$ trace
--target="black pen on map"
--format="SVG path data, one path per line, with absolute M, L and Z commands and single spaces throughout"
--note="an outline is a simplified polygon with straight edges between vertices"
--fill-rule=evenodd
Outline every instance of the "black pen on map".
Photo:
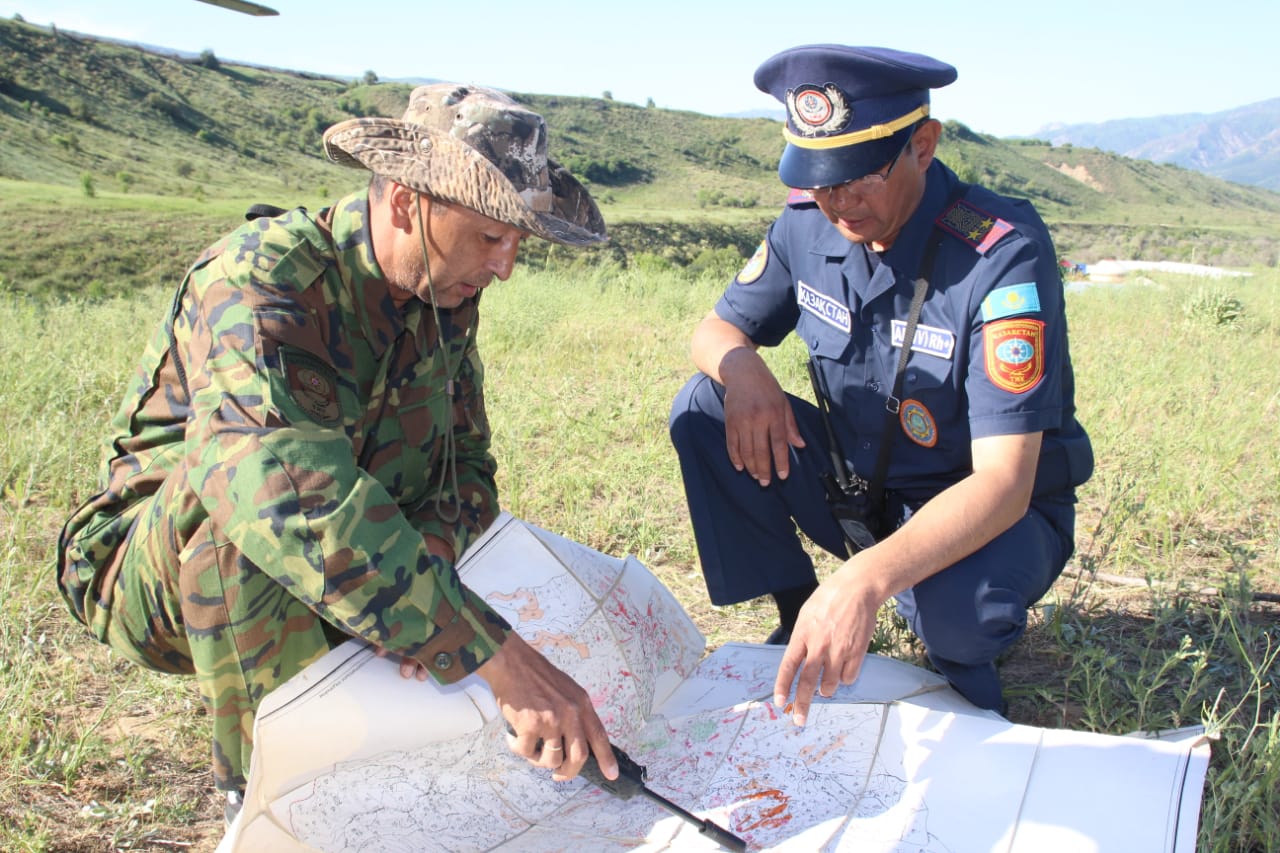
M 637 763 L 621 749 L 610 743 L 619 767 L 618 779 L 610 780 L 602 773 L 594 754 L 590 754 L 581 771 L 582 776 L 603 790 L 623 800 L 628 800 L 638 795 L 642 796 L 684 820 L 698 827 L 699 833 L 705 834 L 723 847 L 739 853 L 747 849 L 746 841 L 709 820 L 703 819 L 678 806 L 647 787 L 647 768 Z M 515 732 L 508 722 L 507 732 L 514 736 Z

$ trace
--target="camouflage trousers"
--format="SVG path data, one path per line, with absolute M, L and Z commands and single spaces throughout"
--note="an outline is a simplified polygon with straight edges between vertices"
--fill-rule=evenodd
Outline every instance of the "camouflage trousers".
M 260 703 L 268 693 L 328 651 L 325 623 L 276 578 L 250 561 L 206 521 L 184 524 L 184 519 L 201 518 L 197 497 L 188 489 L 185 466 L 178 467 L 139 515 L 127 541 L 108 594 L 102 589 L 89 623 L 100 639 L 135 664 L 164 672 L 196 674 L 203 701 L 212 719 L 213 773 L 218 790 L 244 789 L 252 750 L 253 723 Z

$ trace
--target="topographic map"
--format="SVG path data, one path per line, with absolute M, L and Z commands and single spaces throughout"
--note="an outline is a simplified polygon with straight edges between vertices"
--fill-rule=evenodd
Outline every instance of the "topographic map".
M 743 838 L 752 851 L 938 851 L 1149 850 L 1192 851 L 1209 749 L 1199 739 L 1157 740 L 1052 731 L 1017 725 L 967 704 L 937 676 L 900 662 L 869 655 L 857 682 L 814 704 L 805 727 L 795 727 L 770 699 L 782 648 L 729 643 L 706 655 L 704 639 L 667 589 L 635 558 L 613 559 L 504 514 L 458 565 L 461 579 L 507 618 L 518 633 L 586 687 L 615 743 L 648 768 L 648 785 L 661 796 Z M 354 640 L 336 649 L 264 700 L 255 728 L 256 745 L 244 807 L 218 852 L 263 851 L 606 853 L 613 851 L 711 851 L 718 845 L 692 825 L 643 798 L 620 800 L 579 778 L 562 784 L 508 752 L 503 722 L 485 683 L 474 676 L 448 686 L 402 679 L 395 664 Z

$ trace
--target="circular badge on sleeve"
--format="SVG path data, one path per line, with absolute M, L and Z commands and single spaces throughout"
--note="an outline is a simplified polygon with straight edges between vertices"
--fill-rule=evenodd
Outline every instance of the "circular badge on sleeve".
M 899 412 L 900 422 L 905 433 L 912 441 L 924 447 L 935 447 L 938 438 L 936 421 L 927 408 L 921 402 L 911 399 L 906 399 L 902 404 Z
M 760 278 L 767 265 L 768 259 L 768 253 L 767 240 L 763 240 L 747 263 L 739 273 L 736 280 L 740 284 L 751 284 Z

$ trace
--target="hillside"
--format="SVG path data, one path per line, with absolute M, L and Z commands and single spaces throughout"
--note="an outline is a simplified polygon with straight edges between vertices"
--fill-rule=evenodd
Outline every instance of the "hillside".
M 0 279 L 30 287 L 74 288 L 105 270 L 101 265 L 50 272 L 45 262 L 60 240 L 97 236 L 53 237 L 67 220 L 104 228 L 93 212 L 112 211 L 114 270 L 141 277 L 155 268 L 140 221 L 163 220 L 182 252 L 197 250 L 251 202 L 316 205 L 363 182 L 364 173 L 335 167 L 324 159 L 319 139 L 326 126 L 357 115 L 399 115 L 410 91 L 408 84 L 356 82 L 223 62 L 211 53 L 186 57 L 0 19 L 0 180 L 0 210 L 9 222 L 22 217 L 30 227 L 0 237 Z M 628 264 L 643 255 L 678 266 L 733 263 L 752 249 L 786 194 L 774 174 L 782 145 L 779 122 L 765 118 L 724 118 L 591 98 L 514 93 L 547 116 L 553 154 L 584 180 L 600 201 L 613 236 L 610 246 L 590 254 Z M 1224 182 L 1181 168 L 1065 145 L 1003 141 L 949 121 L 939 156 L 966 179 L 1033 200 L 1053 228 L 1062 256 L 1084 262 L 1146 250 L 1160 259 L 1213 261 L 1243 265 L 1276 263 L 1280 230 L 1280 194 Z M 532 263 L 544 262 L 551 249 L 541 245 L 525 253 Z M 87 212 L 84 218 L 56 214 L 71 207 Z
M 1233 182 L 1280 190 L 1280 97 L 1212 114 L 1188 114 L 1119 120 L 1091 124 L 1051 125 L 1034 134 L 1056 145 L 1072 144 L 1096 147 L 1130 157 L 1178 165 Z

